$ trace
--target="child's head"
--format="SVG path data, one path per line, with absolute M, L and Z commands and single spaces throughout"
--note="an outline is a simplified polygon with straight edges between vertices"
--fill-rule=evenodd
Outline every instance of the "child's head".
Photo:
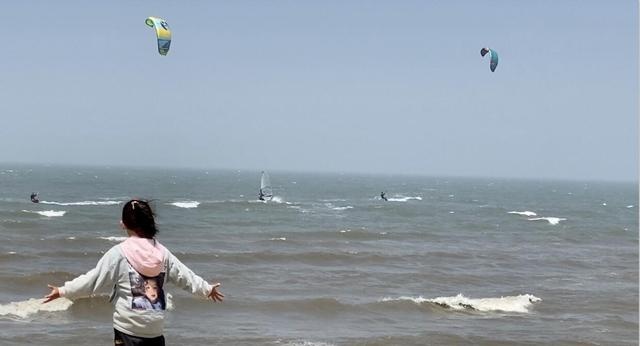
M 157 301 L 158 297 L 158 285 L 155 279 L 148 279 L 144 281 L 144 287 L 145 295 L 147 298 L 151 303 L 155 303 Z
M 126 228 L 136 233 L 139 237 L 152 239 L 158 232 L 155 223 L 154 214 L 148 202 L 144 200 L 133 199 L 124 204 L 122 215 L 122 222 Z

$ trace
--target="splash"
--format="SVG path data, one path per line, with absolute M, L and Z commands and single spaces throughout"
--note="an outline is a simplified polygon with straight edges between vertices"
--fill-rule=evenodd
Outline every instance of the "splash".
M 287 203 L 281 198 L 283 197 L 277 196 L 273 196 L 273 199 L 272 197 L 271 202 L 278 203 Z
M 44 299 L 38 299 L 32 298 L 25 301 L 13 302 L 6 304 L 0 304 L 0 316 L 16 316 L 21 318 L 25 318 L 31 315 L 37 314 L 41 312 L 47 312 L 66 311 L 73 303 L 72 301 L 66 298 L 60 298 L 45 304 L 43 304 Z

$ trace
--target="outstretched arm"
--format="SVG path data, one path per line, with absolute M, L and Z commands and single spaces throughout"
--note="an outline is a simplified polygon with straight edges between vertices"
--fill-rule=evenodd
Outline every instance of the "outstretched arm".
M 91 295 L 100 291 L 106 290 L 114 285 L 117 280 L 117 264 L 115 252 L 115 247 L 106 253 L 98 262 L 95 268 L 80 276 L 70 281 L 66 282 L 64 286 L 60 287 L 48 285 L 51 290 L 50 294 L 46 295 L 43 304 L 63 296 L 72 299 Z
M 217 283 L 212 285 L 193 272 L 193 271 L 179 261 L 174 255 L 169 252 L 168 279 L 179 287 L 195 295 L 203 297 L 210 298 L 215 301 L 221 301 L 224 296 L 217 290 L 221 283 Z

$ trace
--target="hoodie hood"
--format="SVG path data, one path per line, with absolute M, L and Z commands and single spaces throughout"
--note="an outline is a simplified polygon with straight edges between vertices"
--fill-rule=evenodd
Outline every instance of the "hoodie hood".
M 166 250 L 157 240 L 153 239 L 142 238 L 134 236 L 130 236 L 125 241 L 121 243 L 121 248 L 124 255 L 133 268 L 139 273 L 147 277 L 153 277 L 157 276 L 162 272 Z

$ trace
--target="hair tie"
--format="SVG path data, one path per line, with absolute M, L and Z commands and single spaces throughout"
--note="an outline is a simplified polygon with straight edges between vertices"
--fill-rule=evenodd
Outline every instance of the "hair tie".
M 135 201 L 135 200 L 131 202 L 132 210 L 135 210 L 135 206 L 138 202 L 139 201 Z

